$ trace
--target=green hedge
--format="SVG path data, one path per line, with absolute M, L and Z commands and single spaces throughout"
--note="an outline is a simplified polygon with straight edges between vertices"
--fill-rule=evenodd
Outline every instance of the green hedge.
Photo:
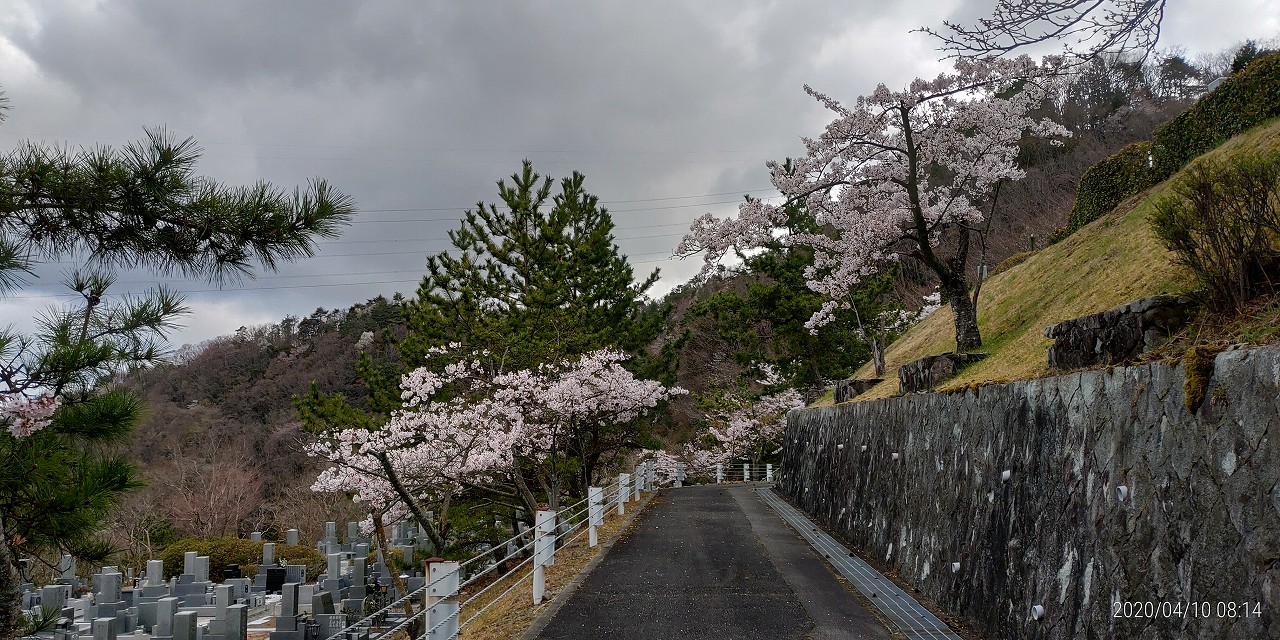
M 1159 182 L 1152 167 L 1152 142 L 1142 141 L 1125 146 L 1122 150 L 1090 167 L 1081 178 L 1072 212 L 1068 221 L 1068 234 L 1109 212 L 1126 199 Z
M 246 575 L 254 573 L 262 558 L 263 543 L 237 538 L 222 537 L 210 539 L 185 538 L 168 545 L 160 555 L 164 563 L 164 574 L 166 579 L 181 574 L 184 569 L 184 553 L 192 551 L 210 558 L 210 579 L 220 582 L 223 568 L 231 564 L 239 564 Z M 325 571 L 326 557 L 311 547 L 277 543 L 275 554 L 276 560 L 285 559 L 291 564 L 307 564 L 307 575 L 313 577 Z
M 1246 69 L 1227 78 L 1221 85 L 1178 116 L 1155 130 L 1152 142 L 1134 143 L 1090 168 L 1081 178 L 1075 203 L 1065 231 L 1054 236 L 1057 241 L 1103 215 L 1128 198 L 1170 177 L 1192 160 L 1238 134 L 1280 115 L 1280 54 L 1270 54 L 1256 58 Z
M 1228 139 L 1280 114 L 1280 53 L 1257 57 L 1244 70 L 1229 77 L 1216 89 L 1203 97 L 1194 105 L 1172 120 L 1157 128 L 1153 135 L 1153 152 L 1156 172 L 1163 179 L 1172 175 L 1198 156 L 1214 148 Z

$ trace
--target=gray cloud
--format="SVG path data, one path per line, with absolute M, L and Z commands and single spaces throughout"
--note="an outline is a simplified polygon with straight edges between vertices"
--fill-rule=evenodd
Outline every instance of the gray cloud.
M 0 82 L 15 108 L 0 129 L 0 149 L 28 137 L 76 145 L 117 144 L 141 137 L 143 126 L 160 125 L 196 138 L 205 149 L 201 172 L 232 184 L 267 180 L 288 188 L 320 175 L 357 199 L 363 211 L 339 240 L 322 244 L 319 256 L 219 292 L 206 283 L 172 281 L 190 294 L 198 316 L 174 342 L 195 341 L 267 318 L 350 305 L 381 293 L 413 292 L 427 254 L 441 250 L 463 207 L 495 199 L 494 183 L 530 158 L 540 172 L 559 178 L 576 169 L 614 213 L 620 245 L 643 273 L 661 266 L 664 291 L 694 274 L 697 261 L 664 261 L 691 219 L 707 211 L 728 216 L 744 193 L 771 195 L 763 161 L 800 153 L 799 136 L 816 134 L 830 117 L 800 90 L 806 82 L 841 99 L 853 99 L 883 81 L 893 86 L 941 70 L 931 43 L 908 30 L 950 15 L 978 15 L 972 6 L 957 2 L 562 2 L 456 3 L 376 2 L 142 1 L 104 3 L 25 1 L 0 18 Z M 1238 18 L 1207 0 L 1170 6 L 1171 25 L 1180 11 L 1198 21 L 1196 48 L 1223 47 L 1238 38 L 1275 32 L 1276 0 L 1257 2 Z M 28 295 L 55 292 L 60 265 L 46 265 Z M 0 301 L 0 323 L 30 315 L 26 298 Z M 137 290 L 156 280 L 148 273 L 124 273 L 120 288 Z

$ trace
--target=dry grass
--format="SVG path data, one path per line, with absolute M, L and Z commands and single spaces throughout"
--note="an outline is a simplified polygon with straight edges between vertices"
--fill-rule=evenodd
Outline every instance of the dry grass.
M 1196 285 L 1188 271 L 1172 263 L 1171 255 L 1156 238 L 1148 221 L 1154 199 L 1170 189 L 1168 181 L 1133 199 L 1059 243 L 1046 248 L 985 282 L 979 302 L 979 323 L 989 357 L 963 370 L 956 378 L 938 389 L 944 391 L 1012 379 L 1030 378 L 1047 373 L 1047 349 L 1053 342 L 1042 335 L 1045 327 L 1064 320 L 1100 312 L 1144 296 L 1186 293 Z M 952 351 L 955 347 L 953 318 L 946 306 L 914 327 L 886 350 L 887 380 L 858 397 L 857 401 L 889 397 L 898 393 L 897 370 L 904 364 L 924 356 Z M 1280 149 L 1280 121 L 1272 121 L 1230 140 L 1206 156 L 1218 156 Z M 857 377 L 872 377 L 870 363 L 858 370 Z M 1266 332 L 1260 327 L 1254 333 Z
M 627 516 L 618 516 L 615 508 L 606 516 L 604 526 L 599 529 L 599 544 L 594 549 L 588 546 L 586 533 L 568 546 L 557 549 L 555 556 L 555 565 L 546 568 L 545 581 L 546 587 L 543 604 L 532 606 L 532 586 L 527 568 L 498 585 L 463 609 L 461 619 L 465 621 L 508 588 L 513 580 L 522 581 L 513 590 L 462 631 L 459 640 L 510 640 L 518 637 L 536 621 L 559 592 L 572 582 L 604 546 L 606 542 L 617 536 L 632 514 L 644 508 L 654 494 L 650 493 L 639 503 L 627 503 Z M 460 599 L 465 600 L 470 594 L 463 592 Z

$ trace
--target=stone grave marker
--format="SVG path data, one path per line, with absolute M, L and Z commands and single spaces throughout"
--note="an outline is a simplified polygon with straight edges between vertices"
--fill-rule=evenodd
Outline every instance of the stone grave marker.
M 178 599 L 174 597 L 166 597 L 157 601 L 155 609 L 156 613 L 156 621 L 152 629 L 152 640 L 168 640 L 173 637 L 174 629 L 174 617 L 178 612 Z
M 198 640 L 197 635 L 197 613 L 194 611 L 181 611 L 173 616 L 173 640 Z

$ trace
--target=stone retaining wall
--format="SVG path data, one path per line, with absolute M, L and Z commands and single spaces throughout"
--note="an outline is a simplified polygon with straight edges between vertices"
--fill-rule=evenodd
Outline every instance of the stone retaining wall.
M 1184 368 L 1161 363 L 990 386 L 953 395 L 926 394 L 792 412 L 788 421 L 780 490 L 834 533 L 900 572 L 901 577 L 944 609 L 965 616 L 982 634 L 998 638 L 1280 638 L 1280 461 L 1274 436 L 1280 437 L 1280 348 L 1226 351 L 1218 355 L 1205 403 L 1191 416 L 1184 405 Z M 1122 614 L 1135 614 L 1132 603 L 1152 603 L 1152 616 L 1114 617 L 1116 602 Z M 1035 604 L 1045 609 L 1040 621 L 1029 619 Z

